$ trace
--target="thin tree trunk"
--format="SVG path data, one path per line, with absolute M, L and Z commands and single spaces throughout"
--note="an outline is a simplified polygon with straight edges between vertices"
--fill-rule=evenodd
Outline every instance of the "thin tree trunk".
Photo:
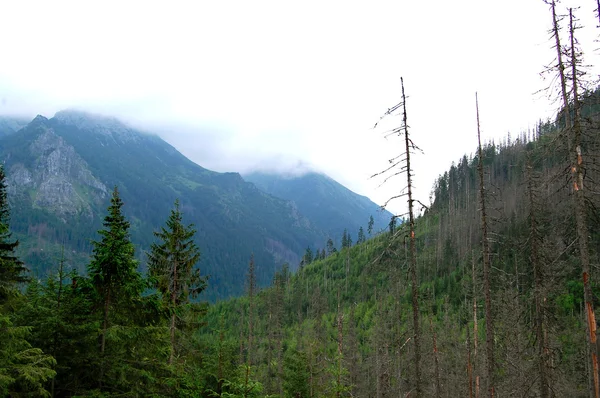
M 556 10 L 555 1 L 552 0 L 551 4 L 551 8 L 553 20 L 553 26 L 552 30 L 555 41 L 555 46 L 557 53 L 558 69 L 561 87 L 561 94 L 563 102 L 563 114 L 565 118 L 565 126 L 568 130 L 571 126 L 571 118 L 569 106 L 567 87 L 566 85 L 565 66 L 563 60 L 562 48 L 560 40 L 558 21 Z
M 490 264 L 487 217 L 485 197 L 483 161 L 483 153 L 481 143 L 480 122 L 479 117 L 478 98 L 476 93 L 477 132 L 478 134 L 478 151 L 479 155 L 478 164 L 478 168 L 480 184 L 480 195 L 481 217 L 483 259 L 485 311 L 486 313 L 486 348 L 487 362 L 486 366 L 488 395 L 493 398 L 495 393 L 494 378 L 495 363 L 494 352 L 494 331 L 492 315 L 491 290 L 490 283 Z
M 548 381 L 548 375 L 546 351 L 546 344 L 544 303 L 545 298 L 541 260 L 539 250 L 540 238 L 537 225 L 536 212 L 537 206 L 534 194 L 532 168 L 528 158 L 527 173 L 529 201 L 530 235 L 531 262 L 533 266 L 535 287 L 534 288 L 536 334 L 536 338 L 538 346 L 538 365 L 540 394 L 542 398 L 546 398 L 550 396 Z
M 406 154 L 406 166 L 409 216 L 410 240 L 410 262 L 411 284 L 412 299 L 413 319 L 414 341 L 415 352 L 414 357 L 415 379 L 415 393 L 417 398 L 420 398 L 422 394 L 420 362 L 421 362 L 420 353 L 420 332 L 419 315 L 418 292 L 417 266 L 416 253 L 415 230 L 415 224 L 413 207 L 412 184 L 412 171 L 410 163 L 410 154 L 413 146 L 408 134 L 408 130 L 406 106 L 406 99 L 404 89 L 403 80 L 401 77 L 402 93 L 403 115 L 403 123 Z

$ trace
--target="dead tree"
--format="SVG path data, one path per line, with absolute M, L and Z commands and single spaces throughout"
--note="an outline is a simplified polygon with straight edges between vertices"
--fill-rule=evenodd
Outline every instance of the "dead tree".
M 574 34 L 576 29 L 573 10 L 569 8 L 569 45 L 566 49 L 561 45 L 559 34 L 560 28 L 554 0 L 550 1 L 552 16 L 553 32 L 558 63 L 551 68 L 557 70 L 561 83 L 560 93 L 562 101 L 562 109 L 558 115 L 564 115 L 564 127 L 561 134 L 567 145 L 570 171 L 569 175 L 572 185 L 573 211 L 575 218 L 575 232 L 578 245 L 584 292 L 587 346 L 589 355 L 588 364 L 589 396 L 596 398 L 600 398 L 600 384 L 598 370 L 598 350 L 596 342 L 596 324 L 590 276 L 591 264 L 589 244 L 589 231 L 586 207 L 586 192 L 584 184 L 586 170 L 582 142 L 584 131 L 580 97 L 582 71 L 580 68 L 582 64 L 582 54 L 578 47 L 578 43 Z M 568 82 L 572 83 L 570 87 L 566 87 Z
M 537 214 L 539 206 L 536 190 L 534 184 L 533 168 L 530 159 L 527 160 L 527 184 L 529 207 L 529 232 L 530 262 L 533 268 L 534 280 L 535 324 L 536 339 L 538 359 L 538 376 L 540 395 L 543 398 L 550 397 L 548 359 L 547 351 L 548 345 L 546 328 L 545 299 L 544 272 L 542 265 L 542 256 L 541 252 L 542 240 L 541 234 L 538 225 Z
M 400 109 L 402 118 L 401 125 L 385 132 L 385 137 L 396 135 L 400 136 L 404 135 L 404 152 L 394 158 L 389 160 L 391 166 L 371 177 L 386 175 L 382 184 L 394 177 L 405 173 L 407 180 L 407 185 L 399 194 L 387 200 L 383 207 L 386 207 L 391 200 L 403 197 L 408 197 L 408 227 L 410 252 L 409 257 L 409 269 L 411 280 L 411 286 L 413 317 L 413 336 L 415 352 L 414 353 L 415 387 L 415 397 L 421 397 L 422 393 L 421 368 L 421 354 L 420 343 L 421 337 L 419 315 L 418 284 L 417 271 L 415 232 L 414 204 L 416 201 L 413 197 L 413 184 L 412 180 L 413 174 L 410 161 L 412 152 L 420 149 L 414 144 L 409 135 L 407 120 L 406 102 L 406 98 L 404 90 L 403 78 L 401 78 L 402 99 L 401 102 L 392 107 L 382 116 L 380 120 L 387 116 L 395 114 Z M 392 237 L 394 237 L 402 229 L 399 229 Z
M 483 280 L 483 285 L 485 305 L 486 341 L 486 352 L 487 362 L 486 366 L 488 395 L 493 398 L 495 393 L 494 380 L 495 363 L 494 352 L 494 330 L 492 314 L 492 303 L 490 281 L 490 250 L 488 236 L 488 224 L 486 208 L 486 196 L 484 182 L 483 157 L 483 152 L 481 143 L 480 120 L 479 115 L 478 98 L 476 92 L 476 108 L 477 124 L 478 146 L 478 170 L 480 186 L 479 192 L 480 196 L 481 225 L 482 233 Z
M 589 237 L 586 210 L 586 203 L 584 187 L 585 168 L 582 150 L 582 121 L 578 87 L 579 74 L 578 69 L 581 57 L 577 50 L 574 33 L 575 29 L 572 9 L 569 9 L 570 63 L 571 69 L 572 91 L 573 122 L 571 138 L 573 142 L 572 165 L 575 217 L 584 289 L 584 298 L 586 311 L 588 344 L 591 357 L 591 365 L 593 384 L 593 396 L 596 398 L 600 397 L 598 370 L 598 354 L 596 342 L 596 324 L 590 276 L 590 264 Z

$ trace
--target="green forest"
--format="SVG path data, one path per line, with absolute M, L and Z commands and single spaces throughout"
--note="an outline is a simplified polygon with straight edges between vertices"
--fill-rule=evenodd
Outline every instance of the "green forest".
M 473 155 L 465 154 L 435 181 L 428 205 L 412 195 L 412 158 L 419 155 L 418 142 L 428 137 L 406 123 L 410 106 L 403 88 L 401 101 L 386 111 L 384 118 L 400 112 L 401 123 L 390 131 L 405 147 L 376 178 L 397 174 L 407 179 L 398 188 L 398 200 L 407 200 L 407 213 L 392 217 L 387 231 L 375 234 L 370 219 L 357 231 L 345 230 L 339 248 L 330 240 L 321 247 L 308 247 L 297 272 L 291 272 L 292 265 L 282 265 L 267 287 L 257 282 L 260 263 L 249 251 L 243 296 L 208 305 L 197 297 L 211 282 L 197 265 L 202 257 L 195 226 L 186 222 L 186 214 L 176 199 L 146 253 L 136 253 L 119 189 L 115 186 L 85 270 L 68 263 L 64 254 L 44 280 L 31 278 L 27 265 L 15 255 L 19 243 L 12 234 L 4 169 L 0 168 L 0 396 L 15 397 L 378 397 L 600 397 L 596 310 L 599 305 L 600 201 L 600 89 L 583 74 L 583 51 L 576 40 L 577 22 L 571 9 L 562 17 L 554 2 L 548 3 L 556 58 L 546 71 L 555 83 L 549 91 L 561 106 L 554 119 L 539 122 L 535 129 L 504 138 L 501 142 L 481 142 L 479 108 L 486 106 L 474 99 Z

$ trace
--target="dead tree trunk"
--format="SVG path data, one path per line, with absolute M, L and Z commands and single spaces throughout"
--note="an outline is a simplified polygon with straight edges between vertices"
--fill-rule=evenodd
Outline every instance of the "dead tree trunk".
M 547 346 L 547 335 L 545 332 L 545 310 L 544 306 L 545 298 L 545 294 L 544 281 L 540 250 L 541 238 L 537 223 L 536 213 L 538 208 L 534 189 L 534 184 L 532 172 L 532 167 L 528 158 L 527 171 L 527 181 L 529 201 L 529 222 L 530 232 L 529 236 L 530 248 L 530 261 L 532 265 L 534 276 L 534 293 L 535 309 L 536 313 L 535 318 L 535 325 L 538 356 L 538 364 L 540 397 L 545 398 L 550 396 L 548 371 L 546 350 Z
M 415 387 L 416 397 L 420 397 L 422 392 L 421 382 L 420 355 L 420 332 L 419 315 L 418 292 L 417 265 L 416 252 L 415 229 L 414 206 L 412 190 L 412 170 L 410 164 L 410 156 L 413 146 L 408 134 L 408 130 L 406 106 L 406 99 L 404 89 L 403 80 L 401 77 L 403 116 L 403 123 L 405 143 L 406 159 L 407 190 L 408 194 L 409 232 L 411 288 L 412 298 L 413 320 L 415 355 L 414 361 L 415 373 Z
M 404 88 L 403 80 L 401 77 L 402 101 L 388 110 L 382 117 L 393 114 L 394 111 L 402 110 L 402 123 L 400 127 L 394 128 L 386 133 L 386 137 L 390 135 L 404 135 L 405 152 L 402 154 L 390 160 L 391 166 L 379 173 L 372 176 L 373 177 L 388 173 L 389 175 L 385 178 L 384 183 L 392 177 L 405 173 L 407 177 L 406 193 L 402 193 L 391 198 L 384 204 L 384 208 L 391 200 L 402 197 L 408 196 L 408 216 L 409 238 L 409 269 L 411 281 L 412 308 L 413 316 L 414 360 L 413 366 L 415 373 L 414 386 L 415 396 L 418 398 L 422 396 L 421 363 L 421 350 L 420 345 L 421 341 L 420 323 L 419 319 L 418 286 L 415 233 L 415 219 L 414 215 L 413 182 L 412 184 L 413 171 L 411 168 L 411 153 L 418 148 L 410 138 L 408 130 L 406 104 L 406 98 Z M 391 238 L 394 238 L 396 234 L 391 231 Z M 395 219 L 393 217 L 391 225 L 392 226 Z
M 569 9 L 569 27 L 571 50 L 570 64 L 571 64 L 573 104 L 573 125 L 572 132 L 574 153 L 572 169 L 576 226 L 582 271 L 584 290 L 584 298 L 586 310 L 588 342 L 591 356 L 591 367 L 593 383 L 593 396 L 596 398 L 600 397 L 598 369 L 598 354 L 596 342 L 596 324 L 590 276 L 590 259 L 589 244 L 584 185 L 585 171 L 581 144 L 582 138 L 582 121 L 578 90 L 578 73 L 577 66 L 580 58 L 576 52 L 576 41 L 574 37 L 574 22 L 572 9 Z
M 486 366 L 488 395 L 493 398 L 495 393 L 494 386 L 494 372 L 495 368 L 494 347 L 494 330 L 492 314 L 491 292 L 490 281 L 490 253 L 488 237 L 488 224 L 486 208 L 484 180 L 483 159 L 483 154 L 481 142 L 480 124 L 478 102 L 477 92 L 476 94 L 477 133 L 478 135 L 478 168 L 480 187 L 481 226 L 482 232 L 483 277 L 483 282 L 485 305 L 486 331 L 486 350 L 487 362 Z

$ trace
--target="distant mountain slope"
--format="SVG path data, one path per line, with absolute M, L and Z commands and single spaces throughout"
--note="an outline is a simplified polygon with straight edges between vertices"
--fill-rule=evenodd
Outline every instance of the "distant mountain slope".
M 260 283 L 268 282 L 278 266 L 287 261 L 293 267 L 298 264 L 305 247 L 326 240 L 326 234 L 303 217 L 290 202 L 264 193 L 235 173 L 217 173 L 198 166 L 160 138 L 131 129 L 117 120 L 73 111 L 63 111 L 48 119 L 40 115 L 21 130 L 0 139 L 0 160 L 5 161 L 12 212 L 12 227 L 21 239 L 24 259 L 38 273 L 44 273 L 58 262 L 59 244 L 64 241 L 74 266 L 84 267 L 91 249 L 90 240 L 95 239 L 106 210 L 110 190 L 117 184 L 125 204 L 124 211 L 132 225 L 132 237 L 140 255 L 153 241 L 153 231 L 163 224 L 175 199 L 180 198 L 185 221 L 196 224 L 198 244 L 202 250 L 201 273 L 210 275 L 208 298 L 212 299 L 242 293 L 249 256 L 254 253 Z
M 19 130 L 28 124 L 30 120 L 20 117 L 4 116 L 0 116 L 0 137 L 8 135 L 13 133 Z
M 372 214 L 374 221 L 374 232 L 387 228 L 392 214 L 386 211 L 381 211 L 379 206 L 366 197 L 357 194 L 325 175 L 313 172 L 298 176 L 290 176 L 257 172 L 245 175 L 244 179 L 253 183 L 263 191 L 277 197 L 292 201 L 297 205 L 299 212 L 308 218 L 310 222 L 333 238 L 339 240 L 346 227 L 355 242 L 358 229 L 362 226 L 366 235 L 369 218 Z

